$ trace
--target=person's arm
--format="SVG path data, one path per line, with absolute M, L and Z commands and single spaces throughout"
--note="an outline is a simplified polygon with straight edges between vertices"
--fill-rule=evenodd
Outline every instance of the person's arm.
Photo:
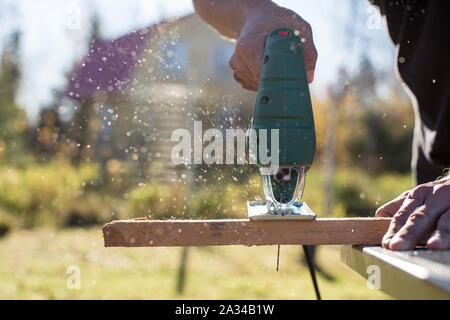
M 309 82 L 312 82 L 317 58 L 317 52 L 314 45 L 310 25 L 294 12 L 279 6 L 269 0 L 193 0 L 195 9 L 199 16 L 226 37 L 237 40 L 235 52 L 230 60 L 230 66 L 233 70 L 234 77 L 244 88 L 257 91 L 265 43 L 265 39 L 272 30 L 282 27 L 286 27 L 296 31 L 301 39 Z

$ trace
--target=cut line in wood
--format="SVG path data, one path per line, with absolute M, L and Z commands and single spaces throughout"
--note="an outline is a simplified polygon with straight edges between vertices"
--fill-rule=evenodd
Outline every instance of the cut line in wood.
M 323 218 L 310 221 L 251 221 L 247 219 L 217 220 L 119 220 L 104 225 L 103 230 L 104 243 L 106 247 L 156 247 L 179 246 L 204 246 L 235 245 L 256 246 L 267 245 L 359 245 L 380 244 L 383 236 L 386 232 L 391 218 Z

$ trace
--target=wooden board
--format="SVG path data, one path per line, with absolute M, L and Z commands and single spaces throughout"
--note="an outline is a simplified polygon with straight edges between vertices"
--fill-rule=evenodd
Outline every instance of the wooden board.
M 398 252 L 385 249 L 378 246 L 343 246 L 341 249 L 341 261 L 370 281 L 371 285 L 378 283 L 379 289 L 392 296 L 399 299 L 450 299 L 450 250 L 440 251 L 432 251 L 424 249 L 420 249 Z M 374 276 L 380 276 L 376 281 Z
M 227 245 L 305 245 L 337 245 L 360 244 L 379 244 L 389 225 L 390 218 L 326 218 L 310 221 L 271 221 L 227 220 L 130 220 L 114 221 L 105 225 L 102 230 L 106 247 L 147 247 L 170 246 L 204 246 Z

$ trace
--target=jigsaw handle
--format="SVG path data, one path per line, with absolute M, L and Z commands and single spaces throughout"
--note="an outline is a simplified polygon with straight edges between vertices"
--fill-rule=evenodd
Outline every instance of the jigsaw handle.
M 294 31 L 287 28 L 280 28 L 274 30 L 267 36 L 256 102 L 251 127 L 256 130 L 258 136 L 259 129 L 279 129 L 279 165 L 292 165 L 310 167 L 314 158 L 316 146 L 315 130 L 312 106 L 301 41 Z M 271 144 L 269 135 L 267 145 L 270 150 Z

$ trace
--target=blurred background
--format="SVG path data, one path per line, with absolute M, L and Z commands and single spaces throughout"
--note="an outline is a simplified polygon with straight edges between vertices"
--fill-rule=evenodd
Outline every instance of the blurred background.
M 0 0 L 0 298 L 6 299 L 201 298 L 314 298 L 312 287 L 298 247 L 282 247 L 280 273 L 275 271 L 276 247 L 104 249 L 100 226 L 110 220 L 143 217 L 154 219 L 185 218 L 243 218 L 247 216 L 246 201 L 263 198 L 258 172 L 250 166 L 215 165 L 175 166 L 170 162 L 171 132 L 178 128 L 192 129 L 194 120 L 202 120 L 204 129 L 248 128 L 256 95 L 241 88 L 233 79 L 227 63 L 234 50 L 234 43 L 222 37 L 195 14 L 190 0 L 120 0 L 26 1 Z M 331 1 L 284 0 L 275 2 L 295 11 L 312 25 L 314 39 L 319 55 L 314 82 L 311 88 L 318 142 L 315 163 L 307 178 L 304 199 L 319 216 L 372 216 L 378 207 L 412 186 L 410 160 L 413 117 L 409 100 L 395 76 L 395 49 L 389 38 L 385 24 L 377 9 L 364 0 Z M 316 254 L 319 270 L 319 284 L 324 298 L 387 298 L 382 293 L 367 289 L 363 280 L 338 263 L 338 252 L 336 247 L 320 247 Z M 80 266 L 82 288 L 69 289 L 66 282 L 70 265 Z

